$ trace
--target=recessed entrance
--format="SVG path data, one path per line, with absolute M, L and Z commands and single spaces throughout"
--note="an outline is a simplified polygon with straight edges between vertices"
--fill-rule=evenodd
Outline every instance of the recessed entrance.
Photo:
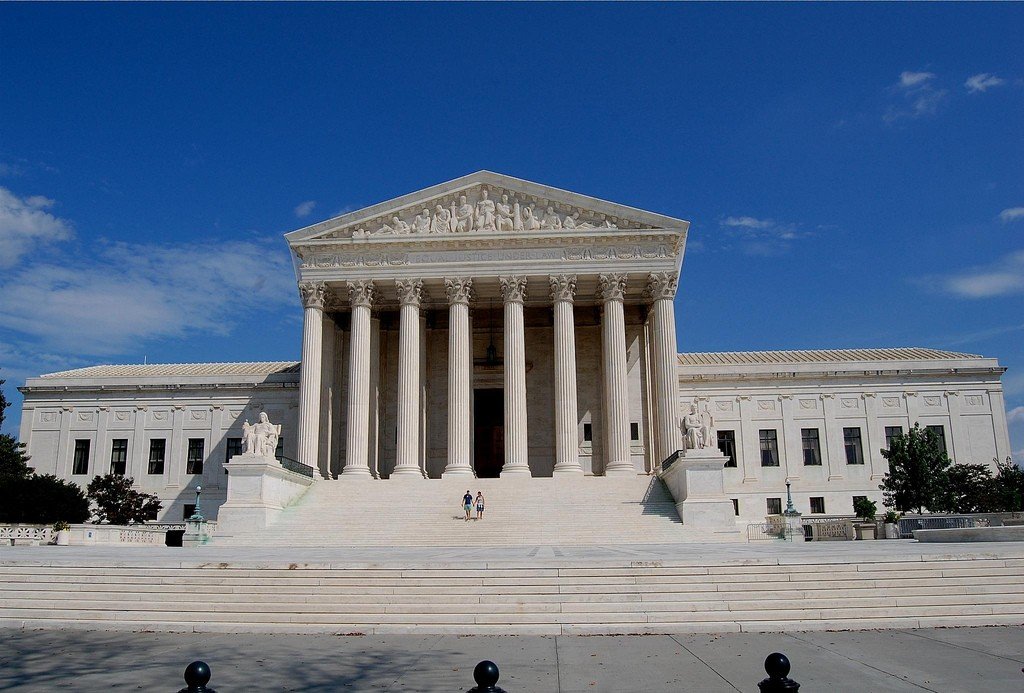
M 475 389 L 474 394 L 474 470 L 479 478 L 498 478 L 504 462 L 504 396 L 503 389 Z

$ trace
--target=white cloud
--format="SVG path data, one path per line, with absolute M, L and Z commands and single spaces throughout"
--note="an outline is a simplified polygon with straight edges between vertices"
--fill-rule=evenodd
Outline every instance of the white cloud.
M 911 88 L 918 87 L 928 82 L 936 77 L 935 73 L 928 72 L 923 72 L 903 71 L 900 76 L 900 86 L 904 88 Z
M 1024 250 L 1007 255 L 991 265 L 972 268 L 949 276 L 925 278 L 924 283 L 935 285 L 941 290 L 961 297 L 975 299 L 996 297 L 1024 292 Z
M 901 103 L 890 105 L 882 117 L 884 121 L 891 124 L 904 119 L 915 119 L 936 113 L 939 105 L 947 95 L 947 90 L 934 88 L 933 84 L 936 74 L 929 72 L 923 72 L 903 71 L 900 76 L 899 82 L 889 90 L 899 95 Z
M 120 243 L 101 247 L 96 256 L 35 263 L 9 274 L 0 284 L 0 324 L 23 335 L 47 349 L 65 353 L 100 355 L 123 353 L 140 341 L 183 336 L 198 332 L 226 335 L 241 326 L 257 325 L 296 300 L 291 263 L 288 253 L 275 242 L 232 242 L 167 245 Z
M 1024 406 L 1019 406 L 1012 409 L 1007 412 L 1007 421 L 1010 423 L 1024 423 Z
M 1014 207 L 1012 208 L 1005 209 L 1000 212 L 999 217 L 1000 221 L 1007 223 L 1018 220 L 1024 219 L 1024 207 Z
M 773 220 L 763 220 L 748 216 L 743 216 L 737 217 L 731 216 L 726 218 L 721 222 L 723 226 L 734 227 L 740 227 L 757 229 L 770 227 L 774 225 Z
M 966 81 L 964 85 L 969 93 L 982 93 L 990 88 L 999 86 L 1005 83 L 1005 80 L 989 73 L 981 73 L 970 76 Z
M 73 235 L 70 222 L 43 211 L 54 205 L 54 200 L 38 195 L 21 198 L 6 188 L 0 186 L 0 268 L 14 267 L 20 259 L 37 245 L 70 239 Z
M 299 218 L 303 218 L 309 215 L 313 210 L 317 204 L 315 200 L 308 200 L 300 203 L 294 209 L 295 216 Z

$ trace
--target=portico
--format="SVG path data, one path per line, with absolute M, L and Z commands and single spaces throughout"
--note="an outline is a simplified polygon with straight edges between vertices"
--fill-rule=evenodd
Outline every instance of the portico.
M 680 446 L 674 312 L 672 306 L 689 223 L 488 172 L 481 172 L 287 234 L 295 258 L 304 319 L 297 450 L 299 461 L 316 469 L 318 478 L 416 478 L 483 475 L 524 476 L 635 474 L 649 472 Z

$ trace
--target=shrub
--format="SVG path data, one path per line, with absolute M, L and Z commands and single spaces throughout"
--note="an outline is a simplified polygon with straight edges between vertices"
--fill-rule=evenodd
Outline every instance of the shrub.
M 155 518 L 162 505 L 155 495 L 140 492 L 132 488 L 134 479 L 117 474 L 108 474 L 104 476 L 97 475 L 88 485 L 88 495 L 95 505 L 96 523 L 106 523 L 118 525 L 125 525 L 144 522 Z
M 50 524 L 60 521 L 76 523 L 85 522 L 89 516 L 89 503 L 81 488 L 76 484 L 62 480 L 52 475 L 34 475 L 26 478 L 8 478 L 0 480 L 0 522 L 11 523 Z
M 871 521 L 875 518 L 877 510 L 877 503 L 866 498 L 857 498 L 852 505 L 855 513 L 858 518 L 862 518 L 866 521 Z

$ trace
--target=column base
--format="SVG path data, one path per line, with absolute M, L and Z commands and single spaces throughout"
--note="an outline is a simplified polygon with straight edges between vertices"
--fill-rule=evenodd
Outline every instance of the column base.
M 637 475 L 638 473 L 631 461 L 617 461 L 609 464 L 605 469 L 604 476 L 622 476 Z
M 583 476 L 585 472 L 581 464 L 570 464 L 560 465 L 556 465 L 553 470 L 553 476 Z
M 510 465 L 507 464 L 502 467 L 498 477 L 515 476 L 532 476 L 531 470 L 529 469 L 528 465 Z
M 468 466 L 450 466 L 445 469 L 442 474 L 442 478 L 455 477 L 475 477 L 475 474 L 472 468 Z
M 372 478 L 373 476 L 369 468 L 367 467 L 353 467 L 345 466 L 342 471 L 339 477 L 366 478 Z
M 406 478 L 425 478 L 425 475 L 419 467 L 396 467 L 390 474 L 389 478 L 399 477 Z

